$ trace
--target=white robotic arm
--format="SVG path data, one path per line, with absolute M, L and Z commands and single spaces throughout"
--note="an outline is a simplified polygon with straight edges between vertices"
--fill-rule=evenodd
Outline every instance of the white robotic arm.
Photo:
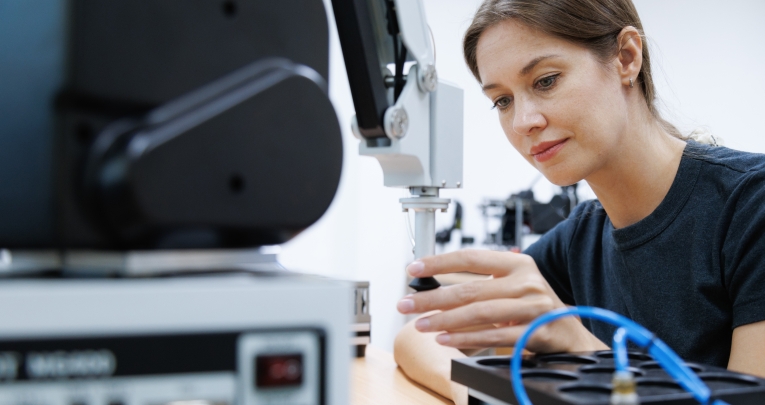
M 385 186 L 408 188 L 413 196 L 401 199 L 403 210 L 415 210 L 415 258 L 433 255 L 435 251 L 435 214 L 437 210 L 446 211 L 449 199 L 438 198 L 440 188 L 461 188 L 462 182 L 463 116 L 463 94 L 461 89 L 438 79 L 435 67 L 435 55 L 421 0 L 334 0 L 333 4 L 357 114 L 352 124 L 354 134 L 360 139 L 359 154 L 376 157 L 383 170 Z M 402 75 L 404 58 L 396 44 L 401 41 L 405 54 L 414 58 L 398 98 L 394 87 L 403 77 L 392 77 L 387 65 L 391 63 L 396 64 L 396 74 Z M 433 289 L 440 285 L 434 278 L 412 280 L 410 286 L 418 291 Z M 381 19 L 384 9 L 386 21 Z

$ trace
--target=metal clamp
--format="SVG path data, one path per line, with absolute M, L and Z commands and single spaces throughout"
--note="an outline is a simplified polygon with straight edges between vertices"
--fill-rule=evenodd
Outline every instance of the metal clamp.
M 445 213 L 451 200 L 450 199 L 435 197 L 410 197 L 400 199 L 401 204 L 404 211 L 411 210 L 415 211 L 440 210 Z

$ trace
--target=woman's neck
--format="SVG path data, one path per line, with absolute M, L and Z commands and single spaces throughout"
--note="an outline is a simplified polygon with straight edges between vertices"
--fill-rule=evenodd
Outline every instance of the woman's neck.
M 601 203 L 614 227 L 618 229 L 634 224 L 651 214 L 666 196 L 676 176 L 685 146 L 684 142 L 668 134 L 657 124 L 653 122 L 642 127 L 636 127 L 621 139 L 625 140 L 619 149 L 618 156 L 612 156 L 603 168 L 586 179 Z

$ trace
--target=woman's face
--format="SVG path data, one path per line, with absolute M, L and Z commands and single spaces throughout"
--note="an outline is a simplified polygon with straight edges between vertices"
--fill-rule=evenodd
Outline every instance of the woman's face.
M 567 185 L 589 177 L 608 165 L 610 160 L 618 156 L 627 126 L 627 107 L 625 93 L 615 66 L 605 66 L 587 49 L 541 32 L 513 20 L 506 20 L 487 29 L 481 36 L 477 45 L 477 64 L 484 92 L 497 110 L 503 130 L 515 149 L 554 184 Z

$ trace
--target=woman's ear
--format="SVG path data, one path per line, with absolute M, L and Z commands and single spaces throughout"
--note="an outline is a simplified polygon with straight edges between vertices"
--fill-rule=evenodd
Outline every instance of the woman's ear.
M 627 26 L 618 34 L 617 41 L 619 45 L 619 50 L 615 61 L 618 73 L 621 79 L 622 84 L 631 87 L 637 82 L 637 78 L 642 66 L 642 51 L 643 43 L 639 32 L 635 27 Z

